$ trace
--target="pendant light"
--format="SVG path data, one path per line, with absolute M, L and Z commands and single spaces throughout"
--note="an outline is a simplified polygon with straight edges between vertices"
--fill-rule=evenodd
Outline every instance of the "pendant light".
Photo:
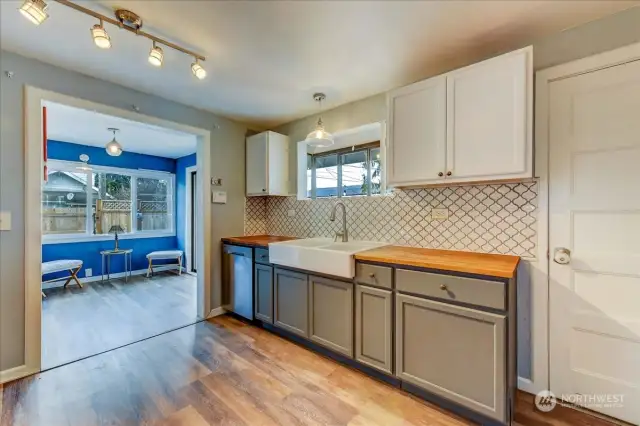
M 46 20 L 49 16 L 46 12 L 48 5 L 44 0 L 25 0 L 21 7 L 19 9 L 22 15 L 35 25 L 39 25 Z
M 104 28 L 103 21 L 100 19 L 100 23 L 95 25 L 91 28 L 91 32 L 94 43 L 98 48 L 104 49 L 108 49 L 111 47 L 111 43 L 110 38 L 107 32 Z
M 115 134 L 120 130 L 116 128 L 108 128 L 108 132 L 109 131 L 113 132 L 113 137 L 112 141 L 108 143 L 105 147 L 105 149 L 108 155 L 113 156 L 119 156 L 121 155 L 123 151 L 122 146 L 117 142 Z
M 330 146 L 334 144 L 334 139 L 332 135 L 325 130 L 323 122 L 321 117 L 319 117 L 315 130 L 308 134 L 305 141 L 309 146 L 313 147 L 322 148 Z M 320 111 L 322 101 L 326 98 L 325 94 L 321 93 L 314 93 L 313 98 L 319 105 Z
M 163 66 L 162 65 L 163 61 L 163 57 L 164 57 L 162 48 L 161 48 L 157 46 L 155 41 L 154 40 L 152 49 L 150 51 L 148 59 L 149 63 L 157 67 Z

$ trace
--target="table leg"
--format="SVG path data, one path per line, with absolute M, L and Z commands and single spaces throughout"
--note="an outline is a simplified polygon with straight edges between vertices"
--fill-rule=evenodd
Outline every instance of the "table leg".
M 104 254 L 101 254 L 101 283 L 104 283 L 105 261 L 105 257 Z
M 107 255 L 107 280 L 110 281 L 110 265 L 111 255 Z
M 128 273 L 127 275 L 128 263 L 127 258 L 128 254 L 126 253 L 125 252 L 124 259 L 124 268 L 125 282 L 128 282 Z

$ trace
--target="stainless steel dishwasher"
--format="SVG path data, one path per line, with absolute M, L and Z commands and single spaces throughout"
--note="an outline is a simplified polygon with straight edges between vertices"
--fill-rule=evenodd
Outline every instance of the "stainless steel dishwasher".
M 223 245 L 223 303 L 227 304 L 227 309 L 241 316 L 250 320 L 254 320 L 253 297 L 254 299 L 253 284 L 253 248 L 230 245 Z

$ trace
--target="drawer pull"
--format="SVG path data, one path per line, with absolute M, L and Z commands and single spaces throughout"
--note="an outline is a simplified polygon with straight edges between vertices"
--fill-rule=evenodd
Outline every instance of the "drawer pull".
M 448 290 L 448 288 L 445 284 L 441 284 L 440 287 L 441 290 L 446 291 Z
M 369 273 L 369 277 L 372 279 L 375 279 L 375 273 Z

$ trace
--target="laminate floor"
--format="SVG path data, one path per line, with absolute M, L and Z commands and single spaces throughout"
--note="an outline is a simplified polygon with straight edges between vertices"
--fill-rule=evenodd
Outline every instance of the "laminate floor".
M 437 407 L 266 331 L 229 317 L 223 316 L 187 327 L 5 385 L 0 391 L 0 426 L 59 426 L 126 425 L 185 426 L 238 425 L 258 426 L 275 425 L 342 425 L 357 426 L 466 425 L 470 423 Z M 530 398 L 524 397 L 518 401 L 518 424 L 542 426 L 605 425 L 610 423 L 577 421 L 570 412 L 564 419 L 534 412 Z
M 71 284 L 66 290 L 60 287 L 44 291 L 47 297 L 42 301 L 42 368 L 47 369 L 90 356 L 193 323 L 197 320 L 197 288 L 196 277 L 188 274 L 176 275 L 169 272 L 161 272 L 148 279 L 141 275 L 131 277 L 128 282 L 120 280 L 86 283 L 82 289 Z

